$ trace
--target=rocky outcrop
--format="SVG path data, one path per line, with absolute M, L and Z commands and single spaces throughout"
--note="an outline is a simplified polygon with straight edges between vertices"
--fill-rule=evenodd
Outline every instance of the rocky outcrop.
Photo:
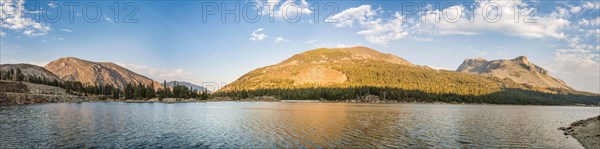
M 538 87 L 547 88 L 558 88 L 570 90 L 574 90 L 561 80 L 550 76 L 546 70 L 534 64 L 529 62 L 528 58 L 524 56 L 521 56 L 511 60 L 497 60 L 489 61 L 485 59 L 481 58 L 473 59 L 467 59 L 461 64 L 457 70 L 459 72 L 478 74 L 496 77 L 504 79 L 507 78 L 517 83 L 526 84 Z
M 47 64 L 44 68 L 45 68 L 59 77 L 64 80 L 69 81 L 77 81 L 81 82 L 85 84 L 98 85 L 112 85 L 118 88 L 124 88 L 128 83 L 135 84 L 153 85 L 155 89 L 160 88 L 160 83 L 152 80 L 144 76 L 131 71 L 116 64 L 108 62 L 94 62 L 80 59 L 72 57 L 66 57 L 51 62 Z

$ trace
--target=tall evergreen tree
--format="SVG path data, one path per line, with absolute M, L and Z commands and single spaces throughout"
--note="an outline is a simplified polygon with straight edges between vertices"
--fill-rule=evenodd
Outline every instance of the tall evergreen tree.
M 134 97 L 134 91 L 133 86 L 129 83 L 128 83 L 125 89 L 125 99 L 133 99 Z
M 153 82 L 150 86 L 146 87 L 146 99 L 148 99 L 155 98 L 156 96 L 156 95 L 155 91 L 153 87 Z
M 20 68 L 17 68 L 16 75 L 16 80 L 19 81 L 24 81 L 25 77 L 25 76 L 22 72 Z

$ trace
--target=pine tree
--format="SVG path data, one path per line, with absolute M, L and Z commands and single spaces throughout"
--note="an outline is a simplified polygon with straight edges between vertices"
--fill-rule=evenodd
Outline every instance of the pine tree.
M 159 88 L 157 92 L 158 92 L 158 96 L 159 100 L 163 100 L 161 99 L 165 98 L 165 91 L 161 88 Z
M 14 76 L 14 72 L 15 73 L 13 68 L 11 68 L 8 74 L 9 74 L 7 80 L 13 80 Z
M 153 82 L 151 85 L 146 88 L 146 99 L 148 99 L 155 98 L 156 94 L 155 95 L 155 91 L 153 87 Z
M 17 68 L 16 77 L 18 82 L 19 81 L 24 81 L 25 80 L 25 76 L 22 72 L 20 68 Z
M 134 97 L 134 90 L 131 84 L 129 83 L 128 83 L 125 89 L 125 99 L 133 99 Z

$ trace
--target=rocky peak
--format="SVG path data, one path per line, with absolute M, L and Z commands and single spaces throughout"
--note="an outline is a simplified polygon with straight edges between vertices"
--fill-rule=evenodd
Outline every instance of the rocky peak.
M 461 72 L 467 70 L 479 73 L 482 73 L 487 71 L 486 67 L 488 66 L 489 62 L 489 61 L 485 59 L 480 57 L 481 58 L 471 59 L 465 59 L 462 64 L 461 64 L 457 70 L 457 71 Z
M 523 64 L 529 64 L 528 58 L 525 56 L 520 56 L 512 60 L 513 61 Z
M 457 70 L 459 72 L 478 74 L 497 77 L 502 79 L 507 78 L 511 79 L 515 82 L 523 84 L 527 84 L 539 87 L 549 88 L 560 88 L 572 90 L 568 85 L 561 80 L 553 77 L 548 74 L 546 70 L 530 62 L 526 56 L 520 56 L 511 60 L 496 60 L 488 61 L 484 59 L 467 59 L 461 64 Z

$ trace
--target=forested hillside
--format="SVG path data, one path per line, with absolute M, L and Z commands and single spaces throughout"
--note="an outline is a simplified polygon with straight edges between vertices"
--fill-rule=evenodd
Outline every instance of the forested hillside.
M 449 71 L 434 70 L 426 67 L 414 65 L 396 56 L 381 53 L 365 47 L 352 47 L 354 48 L 318 49 L 309 51 L 295 56 L 278 64 L 257 69 L 246 74 L 217 92 L 215 96 L 226 96 L 234 98 L 251 98 L 255 96 L 274 96 L 281 99 L 314 100 L 335 100 L 358 99 L 368 95 L 378 96 L 382 100 L 388 100 L 426 102 L 451 102 L 517 104 L 597 104 L 600 100 L 598 95 L 589 93 L 553 88 L 542 88 L 516 83 L 509 79 L 500 79 L 495 77 Z

